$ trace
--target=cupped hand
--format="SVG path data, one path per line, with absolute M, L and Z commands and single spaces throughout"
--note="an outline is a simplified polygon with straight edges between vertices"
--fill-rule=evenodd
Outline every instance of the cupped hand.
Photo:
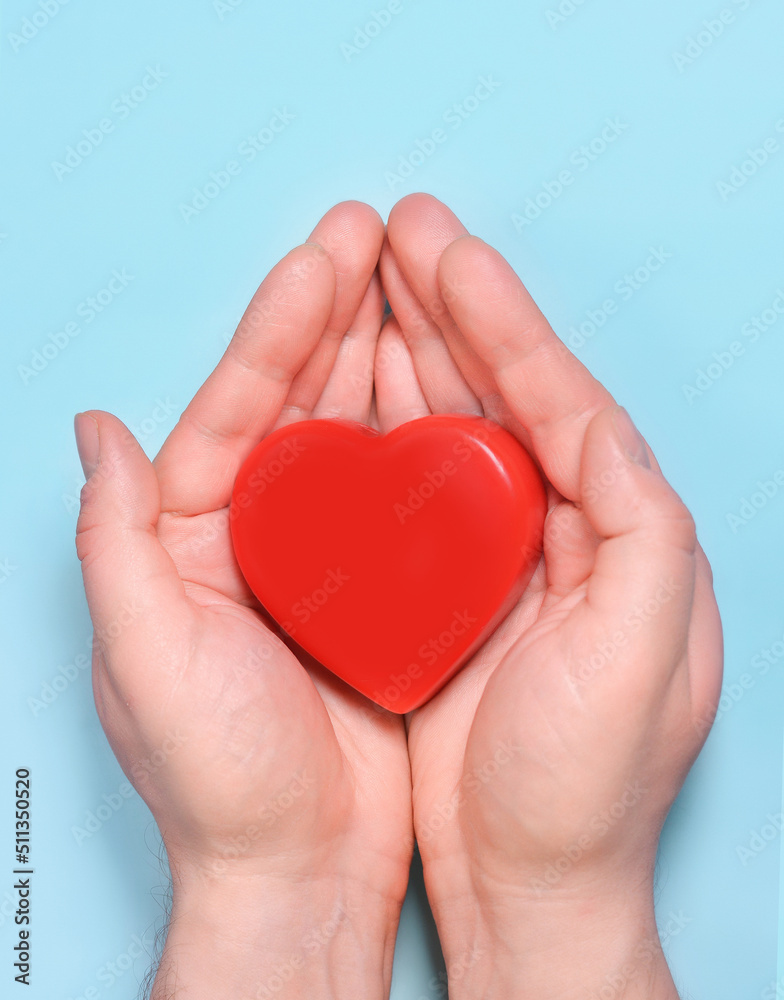
M 657 843 L 664 819 L 709 730 L 721 683 L 722 637 L 709 564 L 696 539 L 693 520 L 625 412 L 558 339 L 507 262 L 479 238 L 471 237 L 448 209 L 429 195 L 412 195 L 397 203 L 390 216 L 380 269 L 394 318 L 384 326 L 377 351 L 376 385 L 378 417 L 382 431 L 434 411 L 488 416 L 512 431 L 536 459 L 546 480 L 549 498 L 542 559 L 523 598 L 488 642 L 434 699 L 411 716 L 409 730 L 415 824 L 429 894 L 452 977 L 450 996 L 518 996 L 584 996 L 579 990 L 615 982 L 625 966 L 643 996 L 675 996 L 653 920 L 652 882 Z
M 375 211 L 358 203 L 342 203 L 326 214 L 309 239 L 275 266 L 255 294 L 220 363 L 186 409 L 152 464 L 123 423 L 106 412 L 90 411 L 77 417 L 77 435 L 87 478 L 77 530 L 77 546 L 96 637 L 93 671 L 95 697 L 100 719 L 120 763 L 154 814 L 166 847 L 174 879 L 176 915 L 228 892 L 227 886 L 264 886 L 263 899 L 225 900 L 234 913 L 228 927 L 257 919 L 269 941 L 290 949 L 289 902 L 294 906 L 302 933 L 335 919 L 337 928 L 367 924 L 358 934 L 375 932 L 388 982 L 397 917 L 405 890 L 412 846 L 410 776 L 402 718 L 369 710 L 365 699 L 284 643 L 244 583 L 230 542 L 230 496 L 237 470 L 254 446 L 277 426 L 314 416 L 371 421 L 373 362 L 384 302 L 376 267 L 385 228 Z M 181 918 L 180 944 L 196 941 L 197 933 Z

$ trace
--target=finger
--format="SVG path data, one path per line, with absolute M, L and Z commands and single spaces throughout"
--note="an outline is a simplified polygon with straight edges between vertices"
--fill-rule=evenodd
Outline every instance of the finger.
M 452 319 L 443 299 L 437 276 L 438 264 L 444 249 L 456 239 L 468 235 L 468 231 L 450 209 L 433 196 L 422 193 L 415 193 L 400 200 L 390 212 L 388 223 L 388 241 L 403 276 L 413 293 L 432 321 L 439 327 L 452 326 Z
M 714 720 L 721 693 L 723 670 L 723 636 L 720 615 L 713 588 L 713 576 L 709 562 L 699 543 L 696 554 L 696 571 L 694 597 L 694 612 L 689 635 L 690 690 L 694 725 L 700 737 L 704 740 Z
M 429 407 L 435 413 L 464 413 L 484 415 L 481 403 L 466 382 L 440 330 L 411 290 L 401 272 L 389 243 L 385 243 L 381 253 L 380 268 L 387 298 L 411 353 L 418 378 Z
M 622 633 L 618 646 L 630 644 L 632 636 L 645 637 L 656 651 L 655 662 L 671 668 L 683 658 L 691 615 L 696 561 L 696 539 L 693 519 L 677 494 L 660 474 L 648 466 L 646 445 L 622 407 L 606 407 L 593 418 L 587 429 L 581 468 L 581 498 L 584 513 L 601 540 L 586 591 L 587 607 L 596 620 Z
M 597 549 L 600 540 L 584 513 L 578 506 L 556 494 L 554 487 L 548 489 L 556 496 L 549 508 L 544 526 L 543 541 L 547 581 L 547 594 L 544 607 L 571 593 L 588 578 L 593 569 Z
M 149 460 L 129 430 L 113 415 L 95 410 L 80 414 L 75 418 L 75 433 L 87 480 L 83 489 L 75 539 L 96 639 L 108 666 L 121 662 L 126 648 L 148 649 L 154 638 L 175 633 L 179 624 L 190 619 L 192 610 L 174 563 L 157 538 L 156 527 L 161 507 L 157 478 Z
M 341 340 L 332 370 L 323 391 L 312 412 L 312 417 L 318 419 L 340 418 L 362 422 L 368 422 L 373 391 L 373 375 L 374 359 L 383 316 L 384 297 L 379 274 L 375 271 L 355 317 Z
M 381 433 L 387 433 L 403 423 L 429 415 L 430 411 L 418 379 L 412 356 L 395 317 L 390 317 L 385 324 L 380 336 L 375 361 L 375 377 L 377 416 Z
M 368 205 L 354 200 L 338 204 L 328 211 L 315 228 L 309 239 L 324 247 L 333 264 L 336 280 L 333 307 L 318 344 L 293 381 L 290 392 L 275 426 L 281 426 L 296 420 L 310 417 L 325 388 L 337 356 L 341 341 L 353 322 L 377 265 L 384 234 L 384 224 L 377 212 Z
M 467 230 L 448 207 L 430 195 L 418 193 L 402 198 L 389 214 L 388 239 L 402 276 L 424 311 L 430 324 L 435 327 L 448 346 L 450 354 L 474 395 L 481 401 L 485 415 L 500 422 L 505 422 L 505 406 L 491 373 L 464 336 L 449 311 L 448 301 L 462 289 L 457 284 L 439 283 L 438 266 L 442 253 L 453 241 L 467 236 Z M 420 335 L 428 336 L 429 328 L 423 321 Z M 412 325 L 412 335 L 417 335 L 419 328 Z
M 287 396 L 293 379 L 317 344 L 332 309 L 335 290 L 335 274 L 328 255 L 315 244 L 305 244 L 291 251 L 266 277 L 250 303 L 221 361 L 185 410 L 154 462 L 160 485 L 162 510 L 190 515 L 220 508 L 228 504 L 235 477 L 245 457 L 272 427 Z
M 529 432 L 533 448 L 547 476 L 563 496 L 574 501 L 578 498 L 580 458 L 586 428 L 594 415 L 614 402 L 610 394 L 559 340 L 509 264 L 496 251 L 474 236 L 453 242 L 440 257 L 439 280 L 458 290 L 449 300 L 449 309 L 461 330 L 489 368 L 512 413 Z

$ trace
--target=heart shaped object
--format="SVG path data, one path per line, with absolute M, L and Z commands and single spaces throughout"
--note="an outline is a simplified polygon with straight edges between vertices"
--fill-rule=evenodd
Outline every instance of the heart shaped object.
M 546 502 L 542 480 L 530 456 L 514 437 L 495 423 L 479 417 L 433 415 L 406 423 L 384 436 L 365 425 L 336 420 L 307 420 L 275 430 L 254 449 L 240 470 L 233 491 L 231 518 L 232 543 L 243 575 L 263 607 L 297 643 L 333 673 L 384 708 L 402 714 L 430 699 L 478 648 L 518 601 L 539 559 Z

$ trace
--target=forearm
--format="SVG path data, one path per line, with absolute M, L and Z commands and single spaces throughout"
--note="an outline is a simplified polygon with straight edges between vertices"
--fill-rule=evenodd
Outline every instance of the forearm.
M 315 996 L 322 1000 L 380 1000 L 388 996 L 399 911 L 398 905 L 367 896 L 361 887 L 349 882 L 321 881 L 314 879 L 298 883 L 251 882 L 235 890 L 223 885 L 201 885 L 197 890 L 175 891 L 167 941 L 151 994 L 151 1000 L 260 1000 L 312 1000 Z

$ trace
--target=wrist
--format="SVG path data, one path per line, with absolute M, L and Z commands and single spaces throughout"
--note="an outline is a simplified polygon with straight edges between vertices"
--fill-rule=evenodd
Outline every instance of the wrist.
M 540 895 L 473 874 L 457 884 L 453 893 L 436 895 L 433 907 L 447 966 L 450 1000 L 466 1000 L 480 996 L 485 1000 L 598 1000 L 606 997 L 615 1000 L 679 1000 L 662 950 L 654 916 L 652 883 L 648 877 L 636 882 L 598 875 L 595 881 Z
M 174 878 L 172 914 L 164 950 L 150 1000 L 178 1000 L 181 994 L 192 1000 L 220 1000 L 241 997 L 251 1000 L 298 1000 L 315 996 L 329 1000 L 333 997 L 379 1000 L 388 995 L 400 904 L 397 900 L 382 898 L 354 880 L 331 877 L 309 877 L 228 877 L 188 882 Z

